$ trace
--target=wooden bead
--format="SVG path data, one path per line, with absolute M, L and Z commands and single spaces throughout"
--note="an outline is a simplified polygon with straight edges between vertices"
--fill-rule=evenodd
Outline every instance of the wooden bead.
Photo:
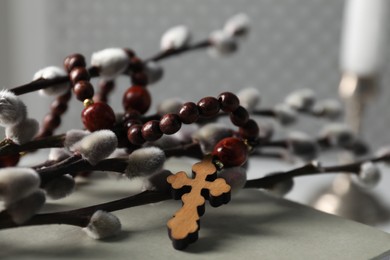
M 142 134 L 143 138 L 147 141 L 155 141 L 159 139 L 162 135 L 163 134 L 159 126 L 159 121 L 157 120 L 152 120 L 145 123 L 142 128 Z
M 148 80 L 147 75 L 143 72 L 136 72 L 132 74 L 131 77 L 132 84 L 136 85 L 145 86 L 148 84 Z
M 79 101 L 83 101 L 86 99 L 90 99 L 93 97 L 94 93 L 94 89 L 92 85 L 89 81 L 87 81 L 81 80 L 83 81 L 79 81 L 74 84 L 73 91 Z
M 142 125 L 133 125 L 128 129 L 127 136 L 130 143 L 137 145 L 141 145 L 146 142 L 142 135 Z
M 223 138 L 220 142 L 218 142 L 213 151 L 212 155 L 221 162 L 226 167 L 231 167 L 243 165 L 246 161 L 248 156 L 248 149 L 244 142 L 240 139 L 233 137 Z
M 237 96 L 230 92 L 223 92 L 218 96 L 218 100 L 220 104 L 221 109 L 225 112 L 232 112 L 236 110 L 239 106 L 239 100 Z
M 142 114 L 144 114 L 149 108 L 151 104 L 151 97 L 147 89 L 140 86 L 135 85 L 131 87 L 125 92 L 122 102 L 125 110 L 126 112 L 130 109 L 136 110 Z
M 249 119 L 245 125 L 239 128 L 239 133 L 242 138 L 250 140 L 253 140 L 257 138 L 259 134 L 259 128 L 257 124 L 253 119 Z
M 67 111 L 68 106 L 67 103 L 65 103 L 61 102 L 57 99 L 53 101 L 51 105 L 51 109 L 52 113 L 59 116 L 63 114 Z
M 220 107 L 219 103 L 217 99 L 213 97 L 204 97 L 206 98 L 202 98 L 197 104 L 200 114 L 201 115 L 206 117 L 210 117 L 215 115 L 219 112 L 220 108 Z
M 0 156 L 0 168 L 11 167 L 16 166 L 18 163 L 20 159 L 20 155 L 18 153 L 16 154 L 4 155 Z
M 86 65 L 85 59 L 83 55 L 77 53 L 75 54 L 70 55 L 64 59 L 64 66 L 65 70 L 69 73 L 71 71 L 76 67 L 85 67 Z
M 83 110 L 81 115 L 84 126 L 91 132 L 103 129 L 111 129 L 114 125 L 116 120 L 115 115 L 112 109 L 109 105 L 99 102 L 97 102 L 87 107 Z
M 77 67 L 73 69 L 72 70 L 69 76 L 71 81 L 73 85 L 77 83 L 79 81 L 88 81 L 90 80 L 90 76 L 88 72 L 85 67 Z
M 190 124 L 195 122 L 198 120 L 200 113 L 199 115 L 199 110 L 196 104 L 192 102 L 188 102 L 184 104 L 183 105 L 179 112 L 179 117 L 182 123 L 186 124 Z
M 165 114 L 161 119 L 159 125 L 160 128 L 163 133 L 169 135 L 173 134 L 180 130 L 181 126 L 181 122 L 179 116 L 175 114 Z
M 52 131 L 56 129 L 61 123 L 61 119 L 59 115 L 54 114 L 50 113 L 51 114 L 47 114 L 44 118 L 43 123 L 44 128 Z
M 232 123 L 237 126 L 242 126 L 246 124 L 249 119 L 249 114 L 245 108 L 241 106 L 240 105 L 237 109 L 230 114 L 230 118 Z

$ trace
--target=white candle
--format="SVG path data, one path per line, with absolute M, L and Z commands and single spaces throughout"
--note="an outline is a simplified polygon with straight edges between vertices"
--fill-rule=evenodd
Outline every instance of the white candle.
M 375 75 L 379 73 L 383 65 L 386 51 L 387 35 L 388 28 L 387 25 L 390 4 L 390 0 L 347 0 L 344 15 L 340 61 L 341 71 L 348 72 L 362 77 Z

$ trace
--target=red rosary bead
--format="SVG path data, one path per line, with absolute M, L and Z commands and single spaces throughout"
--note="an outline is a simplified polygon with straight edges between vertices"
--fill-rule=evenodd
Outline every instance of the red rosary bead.
M 143 125 L 142 130 L 142 134 L 143 138 L 147 141 L 155 141 L 159 139 L 163 134 L 160 128 L 158 120 L 150 120 Z
M 175 133 L 180 130 L 181 126 L 181 122 L 179 116 L 175 114 L 166 114 L 161 118 L 159 126 L 160 126 L 161 131 L 165 134 L 170 135 Z
M 142 125 L 133 125 L 128 129 L 127 136 L 129 141 L 133 144 L 137 145 L 141 145 L 146 142 L 142 135 Z
M 248 122 L 249 118 L 249 114 L 245 108 L 241 106 L 240 105 L 237 109 L 230 114 L 230 118 L 232 123 L 237 126 L 242 126 L 246 124 Z
M 220 103 L 221 109 L 225 112 L 232 112 L 236 110 L 239 106 L 239 100 L 237 96 L 230 92 L 223 92 L 218 96 L 218 100 Z
M 193 123 L 197 121 L 199 117 L 199 112 L 198 108 L 196 104 L 192 102 L 188 102 L 184 104 L 183 105 L 179 112 L 179 117 L 183 124 L 189 124 Z
M 142 114 L 144 114 L 149 108 L 151 104 L 151 97 L 147 89 L 143 87 L 135 85 L 131 87 L 130 87 L 125 93 L 122 100 L 125 111 L 132 109 L 136 110 Z
M 249 119 L 246 124 L 239 128 L 239 133 L 241 137 L 247 139 L 251 140 L 255 140 L 259 135 L 260 130 L 257 124 L 253 119 Z
M 67 71 L 69 72 L 72 70 L 76 67 L 85 67 L 86 65 L 85 59 L 83 55 L 77 53 L 75 54 L 70 55 L 64 59 L 64 66 Z
M 231 167 L 243 165 L 246 161 L 248 156 L 248 149 L 245 143 L 241 139 L 234 137 L 229 137 L 223 139 L 217 143 L 213 150 L 212 155 L 220 161 L 223 165 L 227 167 Z
M 73 69 L 72 69 L 69 75 L 71 81 L 73 85 L 77 83 L 79 81 L 88 81 L 90 80 L 90 76 L 88 71 L 87 71 L 85 67 L 77 67 Z
M 88 81 L 81 80 L 81 81 L 76 82 L 74 85 L 73 90 L 78 100 L 83 102 L 86 99 L 90 99 L 93 97 L 94 93 L 94 89 L 91 83 Z
M 114 125 L 116 120 L 115 115 L 112 109 L 109 105 L 100 102 L 96 102 L 91 105 L 86 107 L 82 112 L 82 121 L 85 127 L 91 132 L 103 129 L 111 129 Z
M 199 111 L 202 116 L 209 117 L 216 115 L 219 111 L 220 110 L 220 106 L 219 102 L 216 98 L 212 97 L 204 97 L 206 98 L 202 98 L 197 104 Z

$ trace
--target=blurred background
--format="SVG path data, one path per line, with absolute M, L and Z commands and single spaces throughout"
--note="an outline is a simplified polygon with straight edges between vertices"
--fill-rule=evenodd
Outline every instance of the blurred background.
M 252 26 L 248 39 L 240 45 L 240 51 L 231 57 L 219 59 L 209 58 L 206 52 L 200 51 L 164 61 L 165 76 L 163 80 L 150 88 L 155 108 L 160 101 L 178 95 L 184 100 L 195 101 L 204 96 L 215 96 L 224 91 L 236 92 L 245 87 L 252 86 L 258 88 L 262 95 L 261 107 L 270 107 L 282 101 L 288 92 L 302 88 L 312 88 L 317 94 L 319 99 L 338 98 L 338 87 L 340 80 L 339 58 L 344 1 L 336 0 L 243 0 L 237 1 L 215 0 L 182 1 L 166 0 L 153 1 L 135 0 L 86 0 L 82 1 L 36 0 L 2 0 L 0 4 L 0 86 L 4 88 L 14 87 L 31 81 L 33 74 L 41 68 L 51 65 L 61 66 L 64 58 L 71 53 L 80 52 L 88 58 L 93 52 L 109 47 L 128 47 L 133 49 L 142 57 L 149 57 L 158 51 L 161 35 L 172 26 L 183 24 L 192 30 L 194 40 L 206 38 L 212 30 L 221 28 L 226 20 L 234 14 L 244 12 L 251 18 Z M 390 144 L 389 139 L 390 114 L 387 106 L 390 95 L 390 59 L 387 51 L 383 76 L 380 80 L 380 93 L 367 109 L 364 121 L 363 137 L 375 149 L 384 144 Z M 315 191 L 332 180 L 332 176 L 316 177 L 305 177 L 300 179 L 288 198 L 303 203 L 308 202 Z M 29 115 L 40 120 L 47 112 L 52 99 L 39 97 L 37 93 L 22 96 L 29 109 Z M 75 127 L 81 128 L 80 115 L 82 104 L 74 99 L 58 133 Z M 282 133 L 294 129 L 302 130 L 314 136 L 326 122 L 302 116 L 298 124 L 286 129 L 278 129 Z M 251 168 L 252 176 L 293 167 L 288 164 L 265 161 Z M 111 99 L 113 108 L 120 110 L 123 91 L 129 87 L 129 79 L 123 78 L 118 81 L 117 88 Z M 390 179 L 384 174 L 384 181 L 373 191 L 390 206 Z M 323 160 L 330 161 L 338 157 L 329 155 Z M 390 227 L 383 224 L 382 229 L 390 231 Z

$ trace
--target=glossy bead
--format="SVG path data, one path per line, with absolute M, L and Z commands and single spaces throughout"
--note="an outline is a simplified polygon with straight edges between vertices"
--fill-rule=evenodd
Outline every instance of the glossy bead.
M 79 81 L 74 84 L 73 91 L 79 101 L 83 101 L 86 99 L 90 99 L 93 97 L 94 93 L 94 89 L 92 85 L 89 81 L 87 81 L 81 80 L 83 81 Z
M 16 166 L 20 159 L 20 155 L 18 154 L 12 154 L 10 155 L 4 155 L 0 156 L 0 168 L 2 168 Z
M 79 81 L 88 81 L 90 80 L 90 76 L 88 72 L 85 67 L 77 67 L 73 69 L 72 69 L 69 75 L 71 81 L 73 85 L 77 83 Z
M 137 145 L 141 145 L 146 142 L 142 135 L 142 125 L 134 125 L 130 127 L 127 132 L 127 136 L 130 143 Z
M 135 85 L 131 87 L 124 93 L 123 100 L 122 100 L 125 111 L 132 109 L 136 110 L 142 114 L 144 114 L 149 108 L 151 104 L 151 97 L 147 89 L 140 86 Z
M 87 129 L 92 132 L 97 130 L 106 129 L 110 129 L 114 126 L 116 118 L 114 113 L 112 109 L 109 105 L 99 102 L 97 102 L 87 107 L 83 110 L 81 115 L 83 124 L 86 128 Z
M 146 74 L 142 72 L 136 72 L 131 75 L 131 78 L 132 84 L 137 85 L 146 86 L 148 83 L 148 79 Z
M 239 133 L 241 137 L 245 139 L 252 140 L 256 139 L 259 135 L 259 128 L 257 124 L 253 119 L 249 119 L 245 125 L 239 128 Z
M 76 67 L 85 67 L 86 65 L 85 59 L 83 55 L 79 54 L 76 53 L 76 54 L 69 55 L 69 56 L 65 58 L 64 63 L 65 71 L 66 69 L 68 73 Z
M 229 137 L 223 139 L 217 143 L 213 150 L 212 155 L 221 162 L 222 162 L 225 167 L 231 167 L 243 165 L 246 161 L 248 156 L 248 149 L 244 142 L 240 139 L 233 137 Z
M 50 113 L 51 114 L 47 114 L 44 118 L 43 123 L 45 129 L 52 130 L 56 129 L 61 123 L 61 119 L 59 115 L 54 114 Z
M 200 114 L 201 115 L 206 117 L 210 117 L 215 115 L 219 112 L 220 108 L 220 107 L 219 103 L 217 99 L 213 97 L 204 97 L 206 98 L 202 98 L 197 104 Z
M 192 102 L 188 102 L 184 104 L 183 105 L 179 112 L 179 117 L 182 123 L 186 124 L 190 124 L 195 122 L 198 120 L 199 116 L 199 110 L 196 104 Z
M 173 134 L 180 130 L 181 126 L 181 122 L 179 116 L 175 114 L 167 114 L 163 116 L 160 121 L 159 126 L 162 132 L 163 133 L 169 135 Z
M 61 102 L 57 99 L 53 101 L 51 105 L 51 109 L 52 113 L 59 116 L 65 113 L 68 107 L 67 103 L 65 103 Z
M 236 110 L 239 106 L 239 100 L 237 96 L 230 92 L 223 92 L 218 96 L 218 100 L 220 104 L 221 109 L 225 112 L 232 112 Z
M 246 124 L 249 119 L 249 114 L 245 108 L 241 106 L 240 105 L 237 109 L 230 114 L 230 118 L 232 123 L 237 126 L 242 126 Z
M 143 138 L 147 141 L 155 141 L 159 139 L 162 135 L 163 134 L 159 126 L 159 121 L 157 120 L 150 120 L 143 125 L 142 130 L 142 134 Z

